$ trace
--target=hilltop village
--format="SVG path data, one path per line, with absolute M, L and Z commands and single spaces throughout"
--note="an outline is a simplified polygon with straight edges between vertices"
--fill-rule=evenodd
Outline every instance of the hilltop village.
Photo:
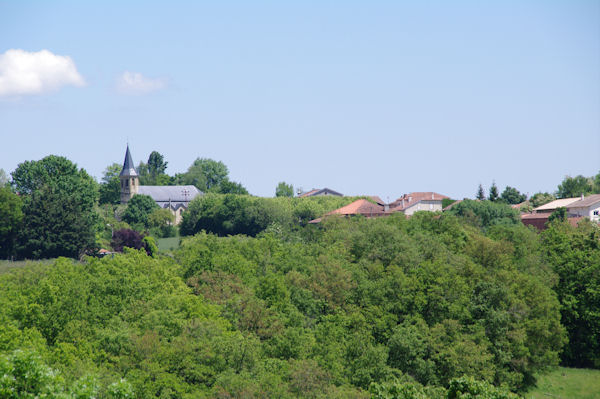
M 348 197 L 330 187 L 296 192 L 291 184 L 280 182 L 271 198 L 251 196 L 241 183 L 231 181 L 224 163 L 199 157 L 184 173 L 167 176 L 165 158 L 156 151 L 136 165 L 128 147 L 123 162 L 109 165 L 99 183 L 67 158 L 53 155 L 21 163 L 0 188 L 0 259 L 0 304 L 0 387 L 30 386 L 38 396 L 92 399 L 230 397 L 403 399 L 471 397 L 481 399 L 513 399 L 536 386 L 536 377 L 557 366 L 593 368 L 600 364 L 600 302 L 598 298 L 600 255 L 600 177 L 565 177 L 555 193 L 537 193 L 529 197 L 508 186 L 501 193 L 493 183 L 487 195 L 480 185 L 474 199 L 455 200 L 437 192 L 410 192 L 389 203 L 374 195 Z

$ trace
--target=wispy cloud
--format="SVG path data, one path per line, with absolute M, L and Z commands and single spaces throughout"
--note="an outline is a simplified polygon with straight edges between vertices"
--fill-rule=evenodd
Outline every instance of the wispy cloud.
M 163 89 L 167 86 L 166 80 L 161 78 L 149 78 L 142 75 L 141 73 L 125 71 L 122 75 L 120 75 L 117 81 L 117 90 L 123 94 L 138 95 L 145 94 Z
M 85 86 L 85 81 L 79 73 L 72 59 L 67 56 L 56 55 L 46 49 L 38 52 L 30 52 L 20 49 L 11 49 L 0 55 L 0 96 L 14 96 L 40 94 L 57 90 L 64 86 Z

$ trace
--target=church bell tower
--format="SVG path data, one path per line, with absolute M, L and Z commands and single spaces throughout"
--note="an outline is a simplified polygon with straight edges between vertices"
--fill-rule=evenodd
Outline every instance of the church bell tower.
M 128 145 L 126 151 L 125 158 L 122 170 L 120 174 L 121 190 L 121 204 L 126 204 L 134 195 L 138 193 L 139 183 L 139 178 L 134 166 Z

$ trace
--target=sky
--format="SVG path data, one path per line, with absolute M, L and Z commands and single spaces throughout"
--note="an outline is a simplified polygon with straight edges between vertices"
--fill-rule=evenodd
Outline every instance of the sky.
M 254 195 L 273 196 L 278 182 L 284 181 L 304 190 L 327 187 L 348 195 L 378 195 L 389 202 L 403 194 L 416 191 L 434 191 L 455 198 L 474 197 L 479 183 L 487 190 L 494 181 L 501 191 L 508 185 L 526 193 L 553 192 L 566 175 L 592 176 L 600 172 L 600 1 L 556 1 L 322 1 L 120 2 L 0 1 L 0 167 L 10 174 L 19 163 L 53 154 L 65 156 L 99 180 L 108 164 L 122 163 L 128 142 L 136 165 L 156 149 L 168 162 L 167 174 L 184 173 L 196 158 L 210 158 L 226 163 L 232 180 L 240 182 Z

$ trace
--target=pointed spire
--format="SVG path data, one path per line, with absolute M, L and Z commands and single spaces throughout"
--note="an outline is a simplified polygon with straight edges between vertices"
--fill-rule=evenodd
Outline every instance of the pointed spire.
M 132 158 L 130 152 L 128 144 L 127 146 L 123 167 L 120 176 L 138 176 L 137 172 L 136 172 Z

